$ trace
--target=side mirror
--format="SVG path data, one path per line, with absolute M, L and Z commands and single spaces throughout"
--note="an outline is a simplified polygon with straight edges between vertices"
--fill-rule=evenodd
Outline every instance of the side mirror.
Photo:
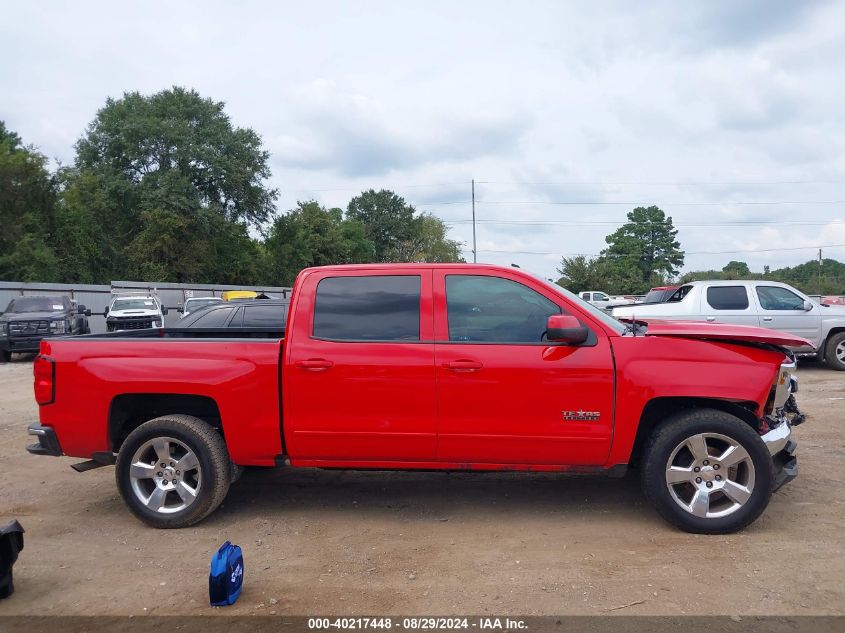
M 813 308 L 813 304 L 808 300 L 804 300 L 803 303 L 803 310 L 806 311 L 811 311 Z
M 184 306 L 181 306 L 177 308 L 177 312 L 180 313 L 184 313 Z
M 578 345 L 587 341 L 589 334 L 589 330 L 578 321 L 578 319 L 571 315 L 556 315 L 548 316 L 547 327 L 547 338 L 549 342 L 562 343 L 573 345 Z
M 78 314 L 86 316 L 86 317 L 91 316 L 91 310 L 86 307 L 85 305 L 79 304 L 77 307 L 77 312 Z
M 168 313 L 168 309 L 166 306 L 162 306 L 162 313 L 163 315 L 167 315 Z
M 103 316 L 107 316 L 107 315 L 109 311 L 109 306 L 106 306 L 104 309 Z

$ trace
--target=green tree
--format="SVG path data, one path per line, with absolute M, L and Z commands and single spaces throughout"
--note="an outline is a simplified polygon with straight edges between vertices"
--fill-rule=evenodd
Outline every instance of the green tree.
M 724 279 L 743 279 L 750 275 L 750 270 L 746 262 L 732 260 L 728 264 L 723 267 L 722 271 Z
M 0 279 L 30 281 L 52 279 L 59 268 L 56 255 L 49 243 L 55 224 L 56 187 L 53 179 L 46 168 L 46 158 L 32 147 L 24 146 L 20 137 L 6 128 L 4 122 L 0 121 L 0 228 Z
M 374 251 L 372 257 L 374 262 L 452 262 L 463 261 L 460 254 L 462 242 L 447 239 L 448 228 L 440 219 L 430 214 L 417 214 L 416 209 L 395 193 L 384 189 L 377 191 L 370 189 L 353 198 L 348 204 L 346 218 L 360 222 L 363 227 L 365 237 L 372 243 Z
M 347 217 L 363 224 L 365 237 L 374 245 L 373 261 L 378 262 L 398 261 L 402 246 L 413 238 L 415 209 L 406 203 L 404 199 L 391 191 L 382 189 L 378 191 L 370 189 L 351 199 L 347 208 Z
M 672 219 L 656 206 L 638 207 L 627 214 L 628 221 L 605 239 L 609 247 L 602 251 L 602 258 L 609 260 L 618 260 L 621 267 L 616 269 L 621 273 L 626 269 L 636 269 L 639 273 L 639 280 L 634 287 L 629 288 L 627 292 L 643 292 L 656 283 L 662 283 L 666 277 L 677 275 L 679 267 L 683 265 L 684 255 L 676 238 L 677 232 L 673 225 Z M 633 278 L 625 273 L 624 278 Z
M 219 272 L 234 269 L 217 260 L 221 253 L 246 253 L 258 257 L 258 245 L 249 241 L 248 228 L 260 228 L 273 217 L 276 191 L 267 187 L 269 153 L 262 149 L 260 137 L 252 130 L 234 127 L 224 109 L 224 103 L 202 98 L 197 92 L 177 87 L 148 96 L 135 92 L 107 101 L 76 146 L 77 154 L 75 166 L 64 174 L 63 206 L 67 218 L 80 217 L 82 226 L 76 237 L 86 254 L 98 251 L 104 255 L 89 269 L 80 262 L 73 263 L 79 274 L 102 281 L 115 277 L 141 276 L 152 281 L 217 282 Z M 256 269 L 256 263 L 238 262 L 236 278 Z
M 335 264 L 359 263 L 373 260 L 374 246 L 365 236 L 364 227 L 356 220 L 344 219 L 341 209 L 336 208 L 326 209 L 315 201 L 298 202 L 296 208 L 276 218 L 263 245 L 266 256 L 266 271 L 272 282 L 291 285 L 299 271 L 306 267 Z
M 444 263 L 464 261 L 461 255 L 462 242 L 451 240 L 447 238 L 448 227 L 440 219 L 430 214 L 425 213 L 419 215 L 412 219 L 412 229 L 410 238 L 396 245 L 391 255 L 396 261 Z
M 605 282 L 600 277 L 596 258 L 589 258 L 583 255 L 578 255 L 571 257 L 563 257 L 557 271 L 562 276 L 558 279 L 557 284 L 575 293 L 591 290 L 600 290 L 604 288 Z

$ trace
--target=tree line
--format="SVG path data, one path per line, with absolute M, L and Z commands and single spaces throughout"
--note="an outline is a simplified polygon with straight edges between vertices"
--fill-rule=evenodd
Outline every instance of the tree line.
M 392 191 L 370 189 L 351 199 L 345 209 L 327 208 L 315 201 L 303 201 L 284 213 L 276 212 L 277 191 L 268 186 L 270 157 L 254 130 L 234 126 L 220 103 L 202 97 L 194 91 L 176 87 L 147 97 L 135 91 L 107 101 L 76 143 L 74 164 L 49 171 L 47 158 L 0 121 L 0 280 L 105 283 L 118 278 L 168 282 L 290 285 L 301 268 L 321 264 L 409 261 L 447 262 L 461 261 L 461 242 L 448 239 L 446 225 L 433 215 L 420 212 Z
M 730 279 L 764 279 L 787 283 L 809 294 L 845 294 L 845 264 L 833 259 L 813 260 L 797 266 L 772 269 L 767 265 L 761 273 L 752 272 L 746 262 L 732 260 L 720 270 L 691 271 L 680 275 L 679 268 L 684 264 L 684 255 L 672 219 L 656 206 L 635 208 L 627 214 L 627 222 L 605 238 L 607 246 L 597 257 L 579 255 L 562 258 L 558 271 L 561 276 L 557 283 L 576 293 L 587 290 L 598 290 L 617 295 L 626 294 L 644 295 L 652 287 L 686 283 L 697 280 Z

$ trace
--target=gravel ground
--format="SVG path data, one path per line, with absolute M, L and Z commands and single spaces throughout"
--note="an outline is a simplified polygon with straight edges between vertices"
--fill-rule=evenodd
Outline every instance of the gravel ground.
M 298 470 L 249 470 L 231 489 L 225 505 L 200 525 L 183 530 L 159 531 L 143 526 L 126 510 L 116 491 L 112 467 L 79 474 L 69 468 L 74 459 L 28 456 L 26 425 L 38 417 L 31 391 L 31 357 L 0 366 L 0 523 L 17 517 L 26 529 L 26 546 L 15 568 L 16 594 L 0 603 L 0 615 L 207 614 L 207 566 L 212 552 L 227 538 L 244 547 L 247 580 L 241 600 L 225 614 L 300 615 L 467 614 L 845 614 L 845 458 L 841 412 L 845 403 L 845 374 L 812 364 L 802 365 L 799 401 L 809 420 L 797 430 L 800 476 L 776 494 L 764 516 L 741 534 L 709 537 L 684 534 L 664 524 L 644 502 L 635 479 L 591 479 L 542 474 L 369 473 Z

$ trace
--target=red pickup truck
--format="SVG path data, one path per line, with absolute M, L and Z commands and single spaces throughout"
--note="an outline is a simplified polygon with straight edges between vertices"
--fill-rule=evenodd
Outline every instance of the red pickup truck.
M 199 522 L 222 502 L 242 466 L 277 466 L 360 469 L 519 470 L 623 475 L 629 466 L 639 469 L 646 496 L 666 519 L 686 531 L 721 534 L 743 528 L 762 514 L 774 490 L 797 474 L 793 440 L 795 365 L 785 348 L 807 343 L 793 336 L 755 327 L 686 322 L 619 322 L 563 289 L 516 269 L 466 264 L 396 264 L 321 267 L 304 270 L 295 282 L 284 338 L 238 338 L 225 331 L 153 330 L 45 340 L 34 363 L 34 389 L 41 420 L 28 429 L 39 441 L 27 448 L 33 454 L 84 457 L 77 471 L 115 463 L 117 486 L 132 512 L 154 527 L 175 528 Z

